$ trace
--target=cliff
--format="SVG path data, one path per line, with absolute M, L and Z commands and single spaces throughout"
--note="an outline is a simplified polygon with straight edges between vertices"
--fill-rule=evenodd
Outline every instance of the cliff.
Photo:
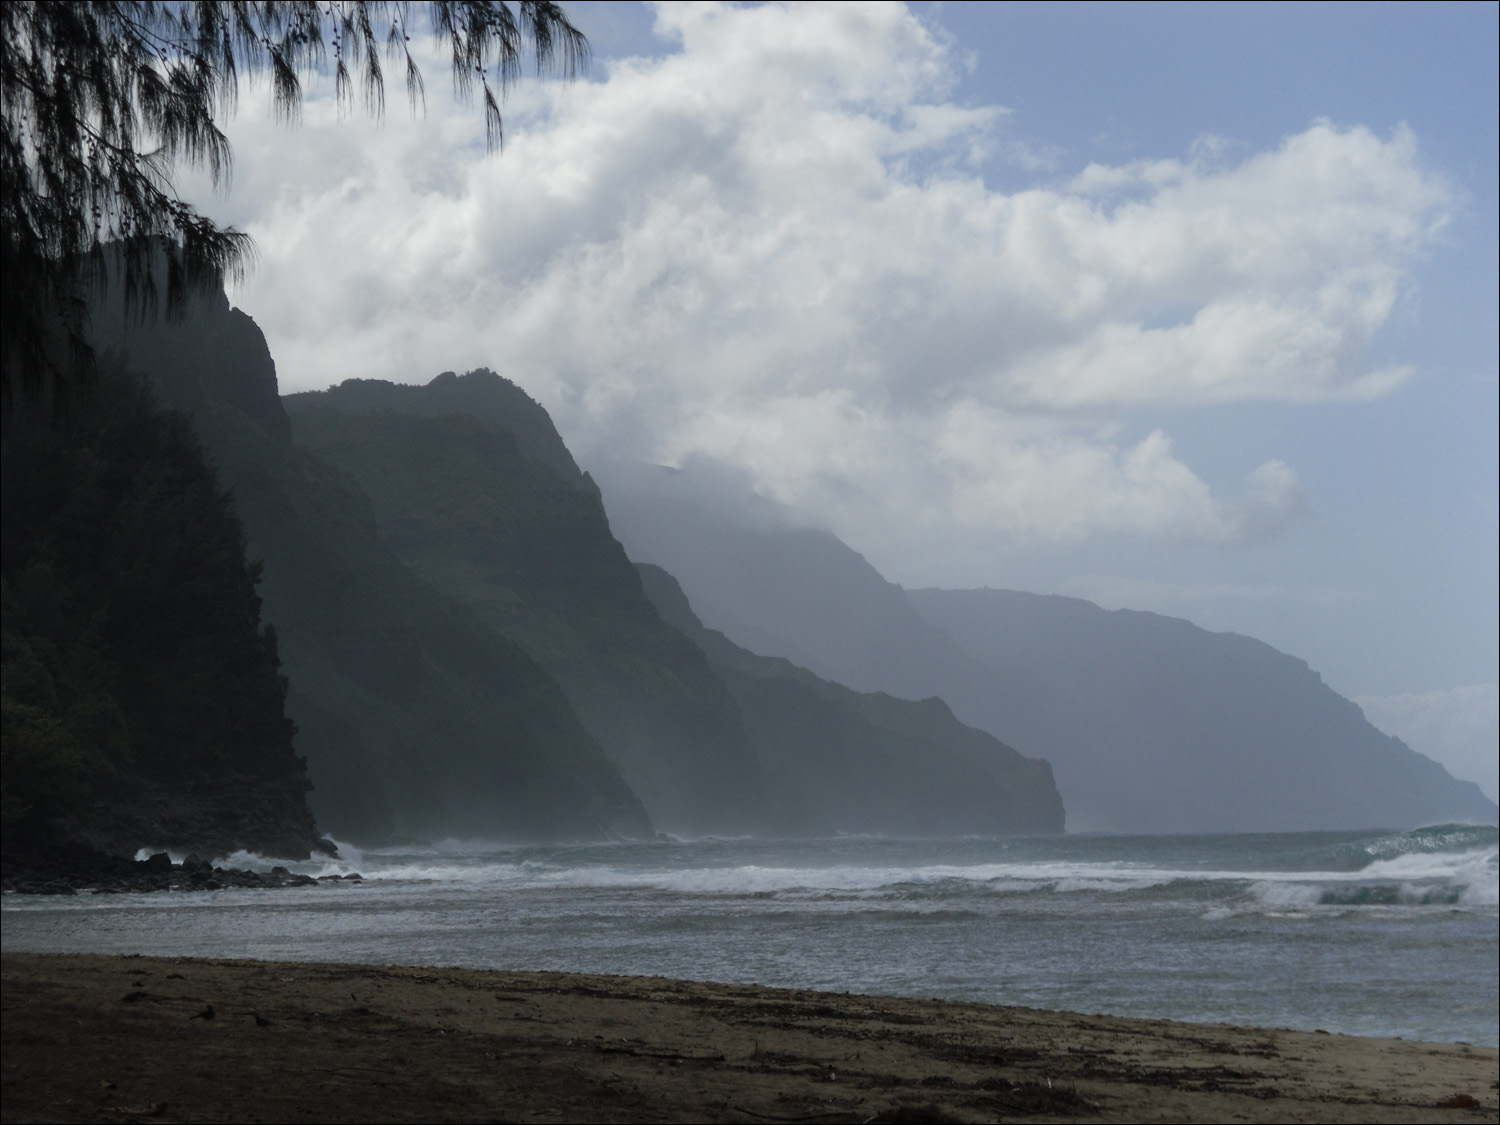
M 1073 830 L 1132 832 L 1271 831 L 1413 826 L 1452 820 L 1496 821 L 1496 808 L 1476 788 L 1369 725 L 1356 705 L 1332 691 L 1306 663 L 1247 637 L 1207 632 L 1186 621 L 1130 611 L 1108 612 L 1085 601 L 1007 591 L 906 591 L 884 579 L 869 562 L 826 530 L 794 526 L 782 515 L 699 490 L 686 475 L 658 470 L 606 480 L 606 496 L 616 530 L 634 558 L 659 563 L 677 577 L 706 624 L 758 653 L 786 658 L 853 688 L 914 700 L 940 695 L 960 721 L 1051 763 Z
M 1171 831 L 1286 831 L 1318 828 L 1405 827 L 1449 821 L 1495 822 L 1497 809 L 1472 783 L 1455 780 L 1443 767 L 1373 727 L 1356 704 L 1335 693 L 1305 662 L 1244 635 L 1210 632 L 1181 619 L 1131 610 L 1108 611 L 1081 599 L 998 590 L 909 590 L 910 603 L 927 621 L 943 629 L 1009 689 L 965 697 L 962 704 L 988 726 L 1003 724 L 1023 746 L 1046 748 L 1075 807 L 1101 828 L 1128 831 L 1149 824 Z
M 957 834 L 1062 831 L 1063 813 L 1048 768 L 959 723 L 938 699 L 915 703 L 853 692 L 781 661 L 764 661 L 702 628 L 670 576 L 650 568 L 637 572 L 614 537 L 593 481 L 577 470 L 543 411 L 513 384 L 483 369 L 460 377 L 447 372 L 423 387 L 352 380 L 328 391 L 287 397 L 296 440 L 348 473 L 372 499 L 380 535 L 413 571 L 466 605 L 542 663 L 563 687 L 573 707 L 643 799 L 658 826 L 682 832 Z
M 579 473 L 541 408 L 506 380 L 485 370 L 461 376 L 444 375 L 421 387 L 353 380 L 324 392 L 287 396 L 296 442 L 346 473 L 369 497 L 380 537 L 416 575 L 470 609 L 494 631 L 523 649 L 554 677 L 577 715 L 644 802 L 659 828 L 682 833 L 740 833 L 777 826 L 736 706 L 696 646 L 662 620 L 643 593 L 638 576 L 612 534 L 596 489 Z
M 318 835 L 307 804 L 305 763 L 295 750 L 274 631 L 262 626 L 257 567 L 247 565 L 241 524 L 183 415 L 161 410 L 145 387 L 108 363 L 64 425 L 50 426 L 9 419 L 3 443 L 3 582 L 4 825 L 8 867 L 17 851 L 79 844 L 117 856 L 166 846 L 221 856 L 241 848 L 293 859 L 332 847 Z
M 254 324 L 216 295 L 200 300 L 182 323 L 129 329 L 114 342 L 190 415 L 243 520 L 252 557 L 264 560 L 261 593 L 289 681 L 286 702 L 314 788 L 310 799 L 322 825 L 334 835 L 361 841 L 452 835 L 521 840 L 646 836 L 659 827 L 682 833 L 1000 833 L 1062 830 L 1062 810 L 1047 767 L 958 722 L 939 699 L 916 703 L 851 691 L 780 661 L 764 661 L 702 628 L 665 575 L 648 574 L 651 595 L 612 532 L 598 490 L 576 464 L 541 406 L 490 370 L 442 375 L 423 387 L 353 380 L 324 392 L 275 397 L 275 366 Z
M 310 800 L 322 827 L 336 836 L 362 841 L 450 835 L 525 840 L 646 836 L 654 830 L 639 801 L 577 719 L 553 679 L 518 647 L 486 626 L 472 611 L 414 575 L 381 539 L 370 500 L 349 477 L 291 441 L 291 426 L 275 393 L 276 371 L 258 329 L 219 294 L 198 301 L 183 322 L 131 329 L 115 340 L 163 393 L 192 412 L 193 423 L 244 521 L 251 556 L 263 560 L 264 615 L 277 626 L 289 689 L 287 702 L 314 787 Z
M 883 693 L 861 693 L 823 679 L 785 659 L 758 656 L 702 625 L 676 580 L 660 567 L 639 563 L 644 588 L 664 618 L 701 647 L 742 708 L 750 741 L 773 790 L 780 795 L 789 819 L 811 834 L 998 835 L 1063 832 L 1065 813 L 1047 762 L 1024 757 L 987 733 L 961 724 L 941 698 L 908 701 Z

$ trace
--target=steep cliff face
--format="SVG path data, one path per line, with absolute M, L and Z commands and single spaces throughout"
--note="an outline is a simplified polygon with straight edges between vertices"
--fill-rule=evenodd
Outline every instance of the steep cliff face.
M 262 332 L 249 315 L 231 306 L 224 291 L 207 291 L 191 295 L 181 320 L 141 322 L 124 310 L 118 285 L 93 315 L 95 345 L 102 351 L 117 350 L 128 354 L 128 367 L 146 374 L 159 401 L 194 415 L 213 405 L 232 407 L 281 444 L 290 444 L 290 424 L 281 405 L 275 365 Z
M 861 693 L 825 680 L 783 659 L 755 655 L 702 625 L 675 579 L 659 567 L 640 563 L 643 586 L 662 616 L 701 647 L 740 705 L 751 743 L 790 821 L 810 834 L 865 833 L 928 835 L 1057 833 L 1064 831 L 1064 811 L 1047 762 L 1024 757 L 983 731 L 962 725 L 940 698 L 911 702 L 882 693 Z
M 659 828 L 686 833 L 757 831 L 779 826 L 734 701 L 697 647 L 661 619 L 641 589 L 639 577 L 612 535 L 596 489 L 574 464 L 543 410 L 515 386 L 486 370 L 459 377 L 446 374 L 421 387 L 359 381 L 285 399 L 297 443 L 347 473 L 370 498 L 380 537 L 416 575 L 464 605 L 543 665 L 560 684 L 573 709 L 642 799 Z
M 220 856 L 241 848 L 299 858 L 329 845 L 319 837 L 305 799 L 308 783 L 285 710 L 275 635 L 262 627 L 256 568 L 246 564 L 242 527 L 182 414 L 160 411 L 145 386 L 106 365 L 97 384 L 64 427 L 8 425 L 3 446 L 4 724 L 4 802 L 7 846 L 51 838 L 128 856 L 141 847 L 173 847 Z
M 290 689 L 287 708 L 299 725 L 298 747 L 308 758 L 314 808 L 324 829 L 337 836 L 359 840 L 448 835 L 525 840 L 648 836 L 653 828 L 639 801 L 577 719 L 552 678 L 515 645 L 486 626 L 472 611 L 414 575 L 381 539 L 370 500 L 349 477 L 290 441 L 290 426 L 275 393 L 275 370 L 258 328 L 223 301 L 201 301 L 184 322 L 130 331 L 115 342 L 188 410 L 245 523 L 251 556 L 264 560 L 265 616 L 277 626 Z
M 963 697 L 962 705 L 992 728 L 1003 725 L 1020 744 L 1043 749 L 1055 763 L 1064 791 L 1095 827 L 1119 830 L 1230 831 L 1411 826 L 1453 820 L 1495 821 L 1497 808 L 1478 789 L 1370 725 L 1357 705 L 1335 693 L 1306 663 L 1247 636 L 1206 631 L 1187 621 L 1133 610 L 1108 611 L 1080 599 L 997 590 L 909 591 L 909 601 L 928 622 L 941 628 L 1009 688 Z

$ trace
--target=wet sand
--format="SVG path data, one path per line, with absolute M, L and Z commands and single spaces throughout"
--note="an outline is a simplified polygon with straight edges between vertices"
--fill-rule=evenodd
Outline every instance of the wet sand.
M 1500 1054 L 1493 1048 L 1098 1016 L 972 1004 L 835 994 L 645 978 L 289 963 L 5 953 L 1 959 L 3 1055 L 0 1113 L 5 1121 L 117 1121 L 139 1115 L 165 1121 L 650 1121 L 830 1122 L 1052 1120 L 1117 1121 L 1496 1121 Z

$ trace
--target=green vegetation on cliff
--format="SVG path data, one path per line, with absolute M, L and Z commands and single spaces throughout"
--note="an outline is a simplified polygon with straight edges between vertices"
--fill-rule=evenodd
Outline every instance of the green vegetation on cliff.
M 319 843 L 307 805 L 304 764 L 294 751 L 274 631 L 261 627 L 257 568 L 246 563 L 243 534 L 228 497 L 206 463 L 185 415 L 159 410 L 141 382 L 107 369 L 64 426 L 45 424 L 25 414 L 8 417 L 3 440 L 3 589 L 4 823 L 7 842 L 65 837 L 118 853 L 146 846 L 182 846 L 226 852 L 242 847 L 304 857 Z
M 290 688 L 287 707 L 299 725 L 298 748 L 308 757 L 312 804 L 322 827 L 335 836 L 361 841 L 450 835 L 527 840 L 649 835 L 653 828 L 639 801 L 574 715 L 558 686 L 524 651 L 486 625 L 474 612 L 412 573 L 381 538 L 370 500 L 350 476 L 290 440 L 291 430 L 276 393 L 276 371 L 259 329 L 218 294 L 196 301 L 184 322 L 132 331 L 115 340 L 171 400 L 191 409 L 195 428 L 234 498 L 248 535 L 251 556 L 263 560 L 265 614 L 277 627 Z
M 365 840 L 400 835 L 541 839 L 650 834 L 650 825 L 637 800 L 574 717 L 557 686 L 533 661 L 464 608 L 412 574 L 380 539 L 369 501 L 353 482 L 312 454 L 277 442 L 232 408 L 220 407 L 199 415 L 199 425 L 226 477 L 252 536 L 253 550 L 265 559 L 267 612 L 281 625 L 285 658 L 293 687 L 288 704 L 303 730 L 299 743 L 310 757 L 315 809 L 327 830 Z

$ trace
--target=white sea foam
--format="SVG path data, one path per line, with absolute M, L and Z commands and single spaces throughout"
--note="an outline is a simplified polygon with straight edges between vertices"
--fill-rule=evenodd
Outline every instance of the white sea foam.
M 188 853 L 184 851 L 173 849 L 166 849 L 155 847 L 141 847 L 135 854 L 134 859 L 138 862 L 148 860 L 153 854 L 159 854 L 165 851 L 173 863 L 181 863 Z
M 1249 894 L 1258 904 L 1271 909 L 1302 909 L 1317 905 L 1323 899 L 1323 888 L 1320 883 L 1307 881 L 1259 880 L 1250 885 Z
M 640 891 L 679 896 L 767 897 L 803 901 L 903 902 L 906 908 L 977 896 L 981 899 L 1035 895 L 1119 895 L 1139 892 L 1175 898 L 1224 899 L 1208 910 L 1305 910 L 1319 907 L 1497 905 L 1500 849 L 1492 844 L 1459 851 L 1453 846 L 1494 840 L 1493 830 L 1442 828 L 1348 842 L 1328 848 L 1329 862 L 1342 862 L 1338 856 L 1379 855 L 1352 870 L 1207 869 L 1120 859 L 1079 860 L 1041 854 L 998 862 L 945 863 L 919 862 L 895 863 L 841 862 L 827 851 L 795 845 L 759 849 L 770 862 L 743 863 L 745 850 L 756 851 L 755 843 L 712 841 L 688 844 L 555 847 L 519 847 L 447 839 L 429 845 L 363 849 L 339 840 L 339 858 L 318 857 L 296 864 L 242 851 L 220 861 L 226 866 L 264 870 L 275 863 L 315 877 L 359 873 L 372 884 L 445 884 L 517 892 L 584 892 Z M 715 854 L 742 862 L 702 863 Z M 867 842 L 877 854 L 883 842 L 873 840 Z
M 1463 877 L 1475 878 L 1487 869 L 1491 878 L 1499 871 L 1500 849 L 1492 848 L 1458 852 L 1410 853 L 1387 859 L 1376 860 L 1355 875 L 1366 878 L 1390 878 L 1423 879 Z
M 1244 837 L 918 841 L 866 840 L 705 842 L 521 847 L 458 841 L 361 849 L 340 844 L 340 857 L 284 864 L 307 875 L 362 873 L 364 884 L 290 893 L 227 889 L 209 894 L 5 895 L 5 949 L 180 954 L 637 973 L 986 1000 L 1169 1017 L 1332 1028 L 1353 1033 L 1494 1042 L 1496 888 L 1500 859 L 1494 831 L 1441 828 L 1409 834 L 1308 834 Z M 242 852 L 219 862 L 262 869 L 280 861 Z M 1319 940 L 1287 942 L 1288 926 Z
M 297 867 L 316 875 L 362 873 L 368 881 L 484 885 L 518 891 L 641 890 L 680 895 L 879 898 L 1033 894 L 1124 893 L 1166 887 L 1175 883 L 1238 886 L 1265 909 L 1303 908 L 1322 903 L 1396 902 L 1415 905 L 1435 903 L 1495 904 L 1497 883 L 1496 850 L 1408 853 L 1373 862 L 1358 871 L 1197 870 L 1115 862 L 1086 863 L 1055 861 L 967 864 L 883 865 L 810 865 L 762 864 L 671 866 L 680 856 L 675 848 L 632 863 L 579 862 L 565 851 L 538 856 L 517 850 L 482 855 L 432 847 L 421 854 L 352 850 L 342 859 Z M 261 857 L 240 855 L 234 865 L 265 866 Z
M 242 849 L 223 857 L 219 857 L 214 860 L 216 865 L 229 869 L 246 869 L 264 872 L 274 866 L 304 866 L 285 859 L 269 857 L 258 853 Z
M 363 872 L 370 879 L 477 882 L 509 885 L 517 890 L 559 888 L 582 890 L 640 889 L 692 895 L 863 895 L 873 893 L 1014 893 L 1030 891 L 1074 892 L 1081 891 L 1121 892 L 1162 885 L 1183 878 L 1186 872 L 1076 864 L 935 865 L 916 867 L 831 866 L 805 867 L 752 865 L 674 868 L 590 864 L 576 865 L 524 861 L 459 867 L 427 862 L 407 862 L 388 866 L 368 861 Z
M 1407 906 L 1463 905 L 1479 907 L 1497 905 L 1500 869 L 1495 847 L 1463 852 L 1433 853 L 1409 853 L 1374 862 L 1356 872 L 1298 872 L 1269 877 L 1263 872 L 1249 885 L 1250 898 L 1267 909 L 1303 909 L 1319 906 L 1341 907 L 1398 905 Z

